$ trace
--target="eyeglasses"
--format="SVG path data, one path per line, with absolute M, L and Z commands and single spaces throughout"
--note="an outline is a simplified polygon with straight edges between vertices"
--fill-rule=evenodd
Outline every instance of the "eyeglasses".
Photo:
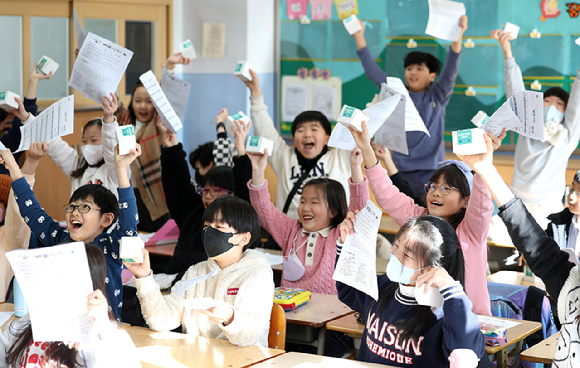
M 431 193 L 438 189 L 440 194 L 444 196 L 448 195 L 449 194 L 454 190 L 458 190 L 458 189 L 446 183 L 440 185 L 433 182 L 430 182 L 426 184 L 425 183 L 424 188 L 426 193 Z
M 73 213 L 78 208 L 78 212 L 82 214 L 87 213 L 91 210 L 96 210 L 101 211 L 101 209 L 93 208 L 88 205 L 84 204 L 78 205 L 68 204 L 62 207 L 66 213 Z
M 232 191 L 224 189 L 217 187 L 214 187 L 210 188 L 199 188 L 198 190 L 198 194 L 203 197 L 208 193 L 211 197 L 215 197 L 223 193 L 233 193 Z

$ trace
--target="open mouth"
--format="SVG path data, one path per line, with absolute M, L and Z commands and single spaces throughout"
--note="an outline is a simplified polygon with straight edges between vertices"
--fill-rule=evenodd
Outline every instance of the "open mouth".
M 139 115 L 140 118 L 144 119 L 148 117 L 150 115 L 147 113 L 140 112 Z
M 76 220 L 72 220 L 71 223 L 71 230 L 77 230 L 81 228 L 82 227 L 82 223 L 80 221 Z
M 435 207 L 439 207 L 443 206 L 443 204 L 437 201 L 433 201 L 432 200 L 431 205 Z
M 303 216 L 303 220 L 305 221 L 309 221 L 313 220 L 313 216 Z
M 304 146 L 305 150 L 312 150 L 314 147 L 314 143 L 312 142 L 308 142 L 304 144 Z

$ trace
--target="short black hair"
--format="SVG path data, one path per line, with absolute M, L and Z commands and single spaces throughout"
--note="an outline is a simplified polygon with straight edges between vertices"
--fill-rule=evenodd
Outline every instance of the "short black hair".
M 564 102 L 565 106 L 567 106 L 569 99 L 569 94 L 563 89 L 559 87 L 551 87 L 545 92 L 544 93 L 544 97 L 546 97 L 555 96 L 559 98 Z
M 6 120 L 8 115 L 8 112 L 5 110 L 1 108 L 0 109 L 0 122 L 2 122 Z
M 412 51 L 405 56 L 404 63 L 404 67 L 406 68 L 411 65 L 415 64 L 420 65 L 424 63 L 429 70 L 430 73 L 434 73 L 439 74 L 442 66 L 441 62 L 432 54 L 418 51 Z
M 198 160 L 202 167 L 208 166 L 213 160 L 213 156 L 214 142 L 208 142 L 199 146 L 195 150 L 190 153 L 189 157 L 189 161 L 192 167 L 196 170 L 195 164 Z
M 326 116 L 322 113 L 318 111 L 308 110 L 310 111 L 305 111 L 301 113 L 296 117 L 292 123 L 291 130 L 292 136 L 294 136 L 295 132 L 302 123 L 310 122 L 312 121 L 320 123 L 322 127 L 330 137 L 332 128 L 330 122 Z
M 255 248 L 261 239 L 261 224 L 257 213 L 250 203 L 235 196 L 226 196 L 217 198 L 204 210 L 202 222 L 221 222 L 227 224 L 233 228 L 239 233 L 244 233 L 248 232 L 252 235 L 249 243 L 245 245 L 243 251 Z
M 86 200 L 90 197 L 95 204 L 101 208 L 101 214 L 109 213 L 109 212 L 114 214 L 114 218 L 113 223 L 117 220 L 120 214 L 119 204 L 114 194 L 107 188 L 99 184 L 86 184 L 75 190 L 70 198 L 69 203 L 80 200 Z
M 228 190 L 234 191 L 235 185 L 235 179 L 233 169 L 229 167 L 223 166 L 218 167 L 214 167 L 209 170 L 203 178 L 201 185 L 204 186 L 207 184 L 211 186 L 217 187 Z
M 348 209 L 345 190 L 342 184 L 334 179 L 324 178 L 316 178 L 305 183 L 303 189 L 309 186 L 313 186 L 324 193 L 325 199 L 330 212 L 335 214 L 331 221 L 331 227 L 334 228 L 340 225 L 345 219 Z
M 462 171 L 455 165 L 446 165 L 439 168 L 433 175 L 430 180 L 432 182 L 437 182 L 441 176 L 444 176 L 446 182 L 452 186 L 457 188 L 463 198 L 469 197 L 471 193 L 468 181 Z M 457 213 L 451 216 L 448 221 L 455 230 L 463 220 L 465 215 L 466 209 L 464 208 Z M 427 203 L 426 196 L 425 194 L 425 203 Z

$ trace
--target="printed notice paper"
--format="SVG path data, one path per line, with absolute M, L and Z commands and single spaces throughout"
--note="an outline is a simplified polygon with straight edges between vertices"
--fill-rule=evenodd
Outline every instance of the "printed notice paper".
M 401 101 L 400 94 L 396 94 L 362 111 L 369 117 L 369 121 L 366 122 L 369 133 L 371 137 L 379 130 L 396 108 Z M 356 144 L 348 128 L 341 124 L 337 124 L 332 131 L 328 144 L 328 146 L 346 150 L 351 150 L 355 148 Z
M 102 106 L 101 98 L 115 92 L 130 61 L 133 55 L 133 52 L 92 33 L 89 33 L 80 49 L 79 54 L 73 68 L 69 82 L 69 86 L 75 89 Z
M 191 83 L 185 81 L 171 74 L 164 66 L 163 69 L 161 83 L 161 87 L 167 98 L 170 104 L 181 121 L 184 120 L 187 102 L 191 87 Z
M 74 94 L 60 100 L 53 104 L 43 111 L 36 117 L 26 124 L 20 127 L 21 135 L 20 144 L 16 152 L 25 151 L 29 149 L 30 144 L 43 141 L 50 142 L 56 138 L 64 136 L 73 133 L 74 127 Z
M 79 51 L 82 46 L 86 37 L 83 29 L 80 23 L 77 12 L 75 7 L 73 14 L 75 27 L 75 31 L 77 39 L 77 44 L 79 49 Z
M 421 131 L 430 136 L 430 134 L 425 125 L 406 88 L 400 78 L 392 77 L 387 77 L 387 83 L 381 85 L 380 100 L 395 95 L 396 93 L 400 93 L 406 97 L 405 102 L 405 131 Z
M 453 42 L 458 40 L 462 28 L 459 25 L 459 19 L 467 13 L 463 3 L 445 0 L 429 0 L 429 15 L 427 27 L 425 33 L 439 39 L 445 40 Z
M 202 30 L 202 58 L 224 58 L 225 54 L 226 27 L 226 23 L 210 23 L 204 22 Z
M 517 133 L 530 138 L 540 140 L 544 140 L 543 102 L 543 92 L 521 91 L 512 95 L 508 99 L 483 125 L 482 129 L 488 131 L 497 137 L 504 127 Z
M 182 124 L 181 120 L 177 115 L 174 109 L 171 105 L 152 71 L 150 70 L 139 77 L 151 98 L 151 100 L 162 120 L 166 128 L 174 133 L 175 133 L 182 128 Z
M 27 250 L 17 250 L 5 253 L 13 269 L 28 305 L 32 326 L 33 337 L 35 341 L 67 341 L 89 344 L 93 322 L 93 318 L 88 316 L 87 303 L 87 296 L 93 292 L 93 288 L 84 243 L 78 242 L 56 246 Z
M 382 211 L 369 199 L 366 207 L 356 214 L 356 219 L 353 223 L 355 233 L 352 235 L 348 235 L 342 248 L 333 276 L 334 280 L 341 282 L 365 293 L 378 301 L 378 289 L 376 271 L 376 239 L 378 232 L 382 215 Z

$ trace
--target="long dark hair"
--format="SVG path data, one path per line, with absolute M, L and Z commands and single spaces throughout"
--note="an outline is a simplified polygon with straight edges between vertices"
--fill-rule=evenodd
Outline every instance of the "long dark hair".
M 456 233 L 449 223 L 438 216 L 427 215 L 416 218 L 412 218 L 405 224 L 401 228 L 396 235 L 394 242 L 399 242 L 404 234 L 405 236 L 407 249 L 412 252 L 419 263 L 418 267 L 435 266 L 444 268 L 453 279 L 459 281 L 463 286 L 465 271 L 464 256 Z M 412 340 L 417 341 L 425 325 L 433 315 L 431 307 L 423 306 L 418 306 L 415 315 L 409 319 L 396 321 L 395 324 L 401 331 L 400 339 L 404 345 Z M 394 297 L 399 284 L 395 284 L 380 293 L 378 304 L 382 313 Z
M 20 367 L 26 352 L 33 340 L 31 323 L 28 323 L 21 331 L 12 331 L 12 325 L 8 326 L 10 333 L 17 337 L 15 344 L 10 347 L 6 352 L 6 363 L 12 368 L 16 368 Z M 61 342 L 51 342 L 46 350 L 47 366 L 54 363 L 57 368 L 64 367 L 74 368 L 84 363 L 77 361 L 77 348 L 70 348 L 65 344 Z M 106 261 L 102 251 L 95 245 L 85 244 L 88 262 L 94 290 L 100 289 L 103 293 L 105 289 L 106 267 Z M 112 322 L 116 320 L 110 309 L 109 312 L 109 318 Z
M 442 175 L 444 177 L 446 182 L 459 190 L 462 199 L 470 196 L 471 193 L 468 181 L 463 173 L 458 167 L 452 164 L 440 167 L 429 180 L 436 183 Z M 460 211 L 450 217 L 448 221 L 455 230 L 463 220 L 466 212 L 466 208 L 462 208 Z M 427 203 L 426 194 L 425 196 L 425 203 Z
M 348 210 L 346 195 L 343 185 L 334 179 L 324 178 L 317 178 L 311 180 L 304 184 L 303 189 L 309 186 L 313 186 L 317 189 L 323 192 L 329 211 L 333 215 L 330 226 L 334 228 L 340 225 L 345 218 Z
M 71 177 L 76 179 L 82 176 L 88 167 L 99 167 L 105 163 L 103 159 L 95 165 L 89 165 L 85 158 L 81 155 L 79 155 L 76 167 L 78 168 L 72 172 Z M 86 129 L 92 126 L 98 126 L 102 131 L 102 120 L 99 118 L 89 121 L 83 128 L 83 134 Z
M 132 104 L 136 89 L 140 87 L 144 87 L 142 82 L 138 79 L 134 87 L 131 94 L 131 99 L 128 108 L 130 122 L 132 125 L 136 125 L 136 115 L 133 108 Z

